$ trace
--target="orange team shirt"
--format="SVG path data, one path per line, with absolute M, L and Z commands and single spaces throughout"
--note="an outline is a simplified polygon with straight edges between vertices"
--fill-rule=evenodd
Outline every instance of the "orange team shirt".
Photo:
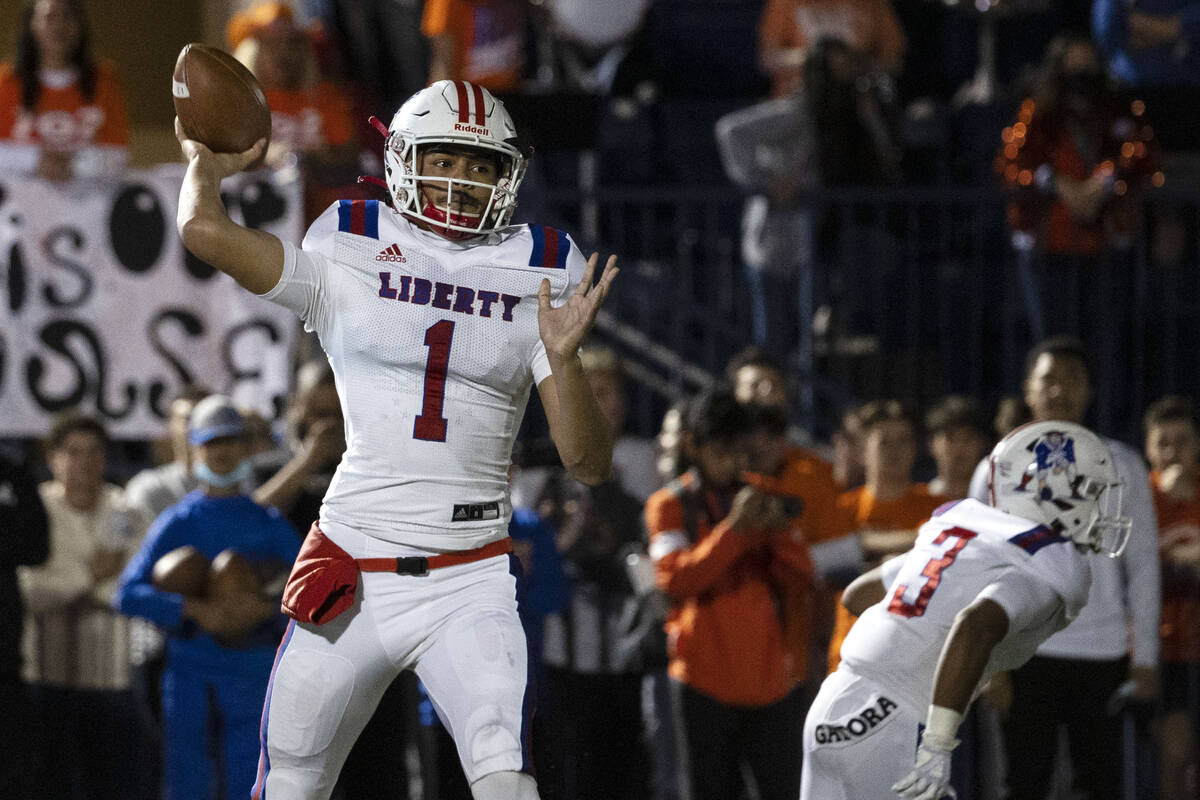
M 10 62 L 0 66 L 0 139 L 18 143 L 43 143 L 56 149 L 71 150 L 96 145 L 128 146 L 128 123 L 124 98 L 114 71 L 109 64 L 102 62 L 96 64 L 96 83 L 94 95 L 90 102 L 84 99 L 78 80 L 59 90 L 42 84 L 36 108 L 31 112 L 21 108 L 21 83 Z
M 896 500 L 885 502 L 877 501 L 872 491 L 864 486 L 841 494 L 836 500 L 836 509 L 841 529 L 847 534 L 865 530 L 886 530 L 899 529 L 916 531 L 948 497 L 929 494 L 927 483 L 913 483 L 903 496 Z M 857 617 L 853 615 L 840 604 L 840 592 L 836 606 L 836 621 L 828 652 L 828 671 L 832 673 L 840 662 L 840 649 L 845 638 Z
M 315 149 L 327 145 L 341 145 L 350 141 L 354 134 L 353 121 L 349 103 L 333 82 L 323 81 L 311 88 L 295 90 L 268 89 L 264 92 L 271 110 L 272 124 L 271 141 L 285 144 L 289 149 L 301 151 Z
M 823 37 L 838 38 L 854 48 L 870 55 L 887 70 L 898 67 L 907 43 L 900 24 L 887 0 L 768 0 L 759 24 L 759 39 L 760 57 L 773 50 L 807 48 Z M 799 69 L 775 72 L 772 95 L 779 96 L 799 90 Z
M 523 65 L 525 21 L 523 3 L 513 0 L 426 0 L 422 20 L 422 33 L 428 37 L 448 35 L 455 43 L 451 78 L 475 83 L 492 91 L 507 91 L 519 87 Z
M 811 584 L 811 564 L 802 540 L 782 534 L 758 541 L 730 529 L 722 520 L 727 513 L 713 493 L 701 493 L 695 540 L 687 540 L 683 505 L 673 485 L 658 491 L 647 500 L 645 518 L 655 565 L 656 582 L 671 601 L 666 625 L 670 657 L 668 672 L 672 678 L 724 704 L 742 707 L 761 707 L 782 700 L 795 686 L 795 668 L 789 661 L 784 630 L 788 624 L 775 600 Z M 685 487 L 695 486 L 694 472 L 680 478 Z
M 1177 548 L 1200 548 L 1200 481 L 1194 497 L 1190 502 L 1180 502 L 1172 499 L 1159 490 L 1160 474 L 1153 470 L 1151 477 L 1156 512 L 1159 524 L 1159 549 L 1163 564 L 1162 610 L 1160 624 L 1162 661 L 1174 663 L 1200 661 L 1200 582 L 1195 573 L 1177 568 L 1168 568 L 1165 557 L 1170 550 Z
M 837 524 L 835 504 L 838 492 L 833 477 L 832 465 L 812 452 L 797 446 L 787 452 L 777 478 L 779 491 L 801 498 L 803 502 L 802 515 L 793 521 L 794 530 L 800 531 L 804 560 L 812 571 L 806 546 L 833 538 L 841 532 Z M 794 683 L 804 682 L 808 674 L 815 608 L 814 586 L 811 577 L 780 597 L 785 624 L 783 633 L 787 667 Z

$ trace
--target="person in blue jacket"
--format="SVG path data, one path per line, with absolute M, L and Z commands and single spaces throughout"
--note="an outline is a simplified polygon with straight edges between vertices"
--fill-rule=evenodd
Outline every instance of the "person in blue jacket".
M 298 554 L 301 538 L 276 510 L 256 505 L 241 489 L 250 470 L 248 429 L 239 411 L 223 396 L 211 395 L 198 403 L 189 420 L 189 439 L 195 450 L 193 469 L 201 487 L 158 516 L 140 549 L 121 575 L 115 603 L 122 613 L 150 620 L 167 632 L 167 659 L 162 688 L 164 736 L 164 800 L 207 800 L 248 796 L 255 781 L 259 751 L 258 726 L 276 649 L 285 623 L 277 598 L 250 591 L 214 591 L 203 597 L 190 597 L 157 589 L 152 580 L 154 566 L 162 556 L 182 546 L 192 545 L 210 560 L 232 548 L 254 568 L 288 569 Z M 219 741 L 209 741 L 215 730 Z

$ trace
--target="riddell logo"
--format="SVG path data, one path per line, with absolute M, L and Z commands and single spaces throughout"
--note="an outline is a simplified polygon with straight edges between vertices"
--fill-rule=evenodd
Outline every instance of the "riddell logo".
M 392 244 L 377 255 L 375 260 L 391 262 L 406 263 L 407 259 L 396 244 Z
M 484 127 L 461 123 L 454 123 L 454 130 L 481 135 L 488 135 L 488 129 Z

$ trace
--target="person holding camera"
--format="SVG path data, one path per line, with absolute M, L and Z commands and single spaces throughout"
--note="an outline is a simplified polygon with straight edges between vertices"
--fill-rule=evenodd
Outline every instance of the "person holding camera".
M 793 524 L 798 511 L 795 501 L 779 493 L 769 479 L 746 473 L 754 418 L 729 390 L 721 386 L 692 399 L 684 409 L 683 447 L 693 469 L 650 497 L 644 510 L 656 582 L 671 602 L 666 624 L 669 641 L 669 673 L 678 724 L 681 790 L 684 800 L 725 800 L 738 795 L 745 765 L 761 800 L 794 800 L 799 791 L 803 699 L 790 670 L 785 644 L 788 627 L 800 623 L 779 611 L 790 606 L 782 600 L 811 582 L 811 565 L 799 531 Z

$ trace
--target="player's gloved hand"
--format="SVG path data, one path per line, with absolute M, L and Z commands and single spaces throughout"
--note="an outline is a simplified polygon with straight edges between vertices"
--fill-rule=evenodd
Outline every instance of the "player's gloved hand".
M 904 778 L 893 785 L 892 790 L 897 792 L 904 800 L 941 800 L 946 797 L 955 798 L 956 794 L 949 785 L 951 769 L 951 754 L 953 749 L 959 742 L 955 739 L 944 741 L 938 737 L 927 734 L 922 737 L 913 770 Z

